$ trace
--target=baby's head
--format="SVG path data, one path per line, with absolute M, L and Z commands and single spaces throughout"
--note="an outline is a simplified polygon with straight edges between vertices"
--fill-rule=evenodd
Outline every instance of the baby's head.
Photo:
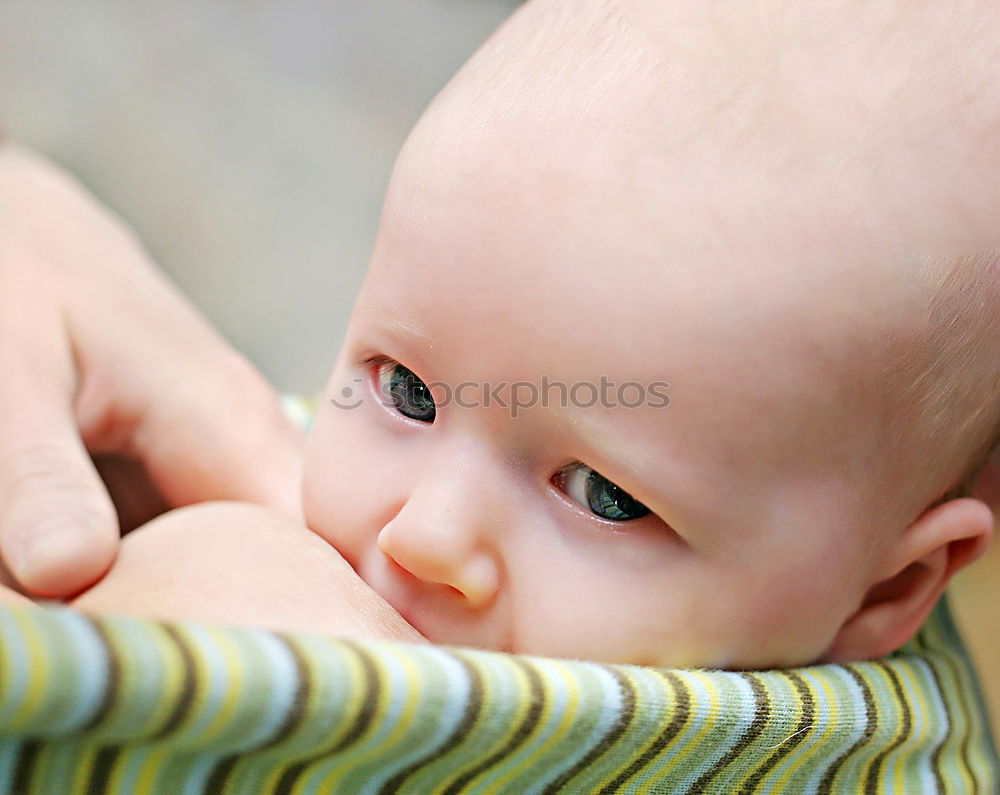
M 997 367 L 1000 265 L 995 257 L 968 255 L 1000 248 L 990 236 L 997 195 L 972 183 L 997 156 L 984 106 L 954 92 L 985 48 L 917 77 L 903 71 L 955 43 L 930 14 L 871 21 L 847 34 L 830 19 L 814 21 L 825 36 L 810 40 L 807 22 L 779 14 L 720 21 L 697 18 L 703 4 L 536 0 L 521 9 L 449 85 L 413 132 L 394 173 L 370 270 L 310 441 L 304 494 L 307 522 L 340 550 L 361 576 L 433 642 L 600 660 L 683 666 L 761 667 L 877 656 L 898 647 L 920 625 L 952 574 L 982 551 L 993 525 L 987 505 L 952 495 L 975 474 L 1000 425 Z M 898 40 L 866 49 L 865 37 L 898 22 Z

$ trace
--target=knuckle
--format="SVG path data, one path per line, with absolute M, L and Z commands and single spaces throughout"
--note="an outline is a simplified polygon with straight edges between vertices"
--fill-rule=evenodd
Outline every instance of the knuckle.
M 63 449 L 53 443 L 37 441 L 23 446 L 10 455 L 5 471 L 5 481 L 0 488 L 3 498 L 3 504 L 9 506 L 22 503 L 39 501 L 54 513 L 71 508 L 77 521 L 104 521 L 106 512 L 95 496 L 93 478 Z

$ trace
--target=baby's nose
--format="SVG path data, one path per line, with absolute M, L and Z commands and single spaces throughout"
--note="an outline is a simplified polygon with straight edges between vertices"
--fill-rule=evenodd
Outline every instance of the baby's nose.
M 396 564 L 424 583 L 448 586 L 464 596 L 470 607 L 479 608 L 489 605 L 496 597 L 501 587 L 503 564 L 498 535 L 504 518 L 488 488 L 480 488 L 484 479 L 466 467 L 449 468 L 435 473 L 425 472 L 398 513 L 381 529 L 377 541 L 378 549 Z
M 500 569 L 494 557 L 485 550 L 470 548 L 455 539 L 454 531 L 441 532 L 440 528 L 419 528 L 412 524 L 400 522 L 398 517 L 384 527 L 378 538 L 378 547 L 390 560 L 410 574 L 426 584 L 448 586 L 463 596 L 471 608 L 479 609 L 490 605 L 497 596 L 500 586 Z

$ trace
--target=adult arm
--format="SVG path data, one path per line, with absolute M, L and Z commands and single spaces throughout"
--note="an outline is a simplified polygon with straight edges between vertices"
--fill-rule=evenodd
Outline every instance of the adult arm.
M 0 144 L 0 503 L 0 557 L 22 588 L 38 596 L 59 597 L 75 594 L 98 579 L 110 567 L 119 546 L 119 527 L 114 503 L 92 462 L 93 455 L 115 455 L 138 461 L 167 505 L 176 506 L 212 499 L 236 499 L 262 503 L 298 515 L 301 437 L 283 416 L 273 390 L 243 357 L 235 352 L 160 273 L 127 227 L 61 170 L 38 156 L 9 144 Z

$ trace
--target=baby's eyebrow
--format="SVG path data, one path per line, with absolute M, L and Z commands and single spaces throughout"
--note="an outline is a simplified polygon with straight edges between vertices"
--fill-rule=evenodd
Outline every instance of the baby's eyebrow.
M 658 461 L 654 467 L 653 459 L 660 456 L 652 456 L 646 448 L 646 444 L 627 443 L 629 455 L 622 455 L 623 440 L 620 434 L 614 428 L 587 415 L 586 410 L 574 412 L 568 417 L 568 424 L 572 432 L 595 457 L 594 467 L 604 476 L 627 490 L 625 483 L 635 486 L 642 486 L 645 492 L 656 485 L 651 481 L 650 471 L 662 470 L 662 466 Z M 625 481 L 619 484 L 616 478 Z
M 414 319 L 402 319 L 387 314 L 382 317 L 382 326 L 384 331 L 396 338 L 428 344 L 431 340 L 430 335 L 424 326 L 418 321 Z
M 580 460 L 643 503 L 681 534 L 688 543 L 700 543 L 718 535 L 711 527 L 692 521 L 700 513 L 700 506 L 712 503 L 708 496 L 713 493 L 711 484 L 690 467 L 690 456 L 671 438 L 672 434 L 655 432 L 642 428 L 627 430 L 609 418 L 584 409 L 564 415 L 568 433 L 573 435 L 580 443 Z

